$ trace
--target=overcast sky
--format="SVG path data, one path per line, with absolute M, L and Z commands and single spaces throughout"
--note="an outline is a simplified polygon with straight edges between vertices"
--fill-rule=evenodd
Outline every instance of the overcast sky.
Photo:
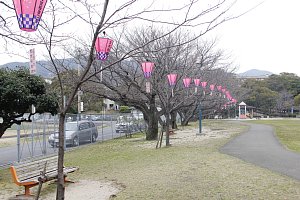
M 278 74 L 282 72 L 287 72 L 294 73 L 300 76 L 300 58 L 299 54 L 300 42 L 300 10 L 300 0 L 281 0 L 249 1 L 243 0 L 245 4 L 238 5 L 238 8 L 244 9 L 262 2 L 260 5 L 250 12 L 240 18 L 222 25 L 222 26 L 218 28 L 217 33 L 219 36 L 219 46 L 225 49 L 231 54 L 239 68 L 238 72 L 243 72 L 252 69 L 266 70 Z
M 239 66 L 237 73 L 244 72 L 250 69 L 255 69 L 266 70 L 278 74 L 282 72 L 287 72 L 294 73 L 300 76 L 300 59 L 298 55 L 300 46 L 300 29 L 299 25 L 300 15 L 300 0 L 239 0 L 235 7 L 235 11 L 239 13 L 247 10 L 256 5 L 260 4 L 260 5 L 242 17 L 226 23 L 219 27 L 211 33 L 211 37 L 219 37 L 218 47 L 224 49 L 227 53 L 231 55 L 235 65 Z M 19 61 L 26 61 L 25 59 L 17 56 L 7 55 L 1 51 L 0 56 L 0 64 L 4 64 L 8 62 Z

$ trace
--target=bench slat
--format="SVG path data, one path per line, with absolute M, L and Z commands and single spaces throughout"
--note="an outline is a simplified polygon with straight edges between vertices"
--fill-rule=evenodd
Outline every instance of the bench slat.
M 41 170 L 42 172 L 45 166 L 45 160 L 44 160 L 39 163 L 34 163 L 34 164 L 29 166 L 29 164 L 25 169 L 22 165 L 22 168 L 18 168 L 17 167 L 16 172 L 20 181 L 24 181 L 24 180 L 32 178 L 38 176 L 40 176 Z M 52 171 L 57 169 L 57 160 L 47 160 L 47 164 L 46 169 L 48 171 Z
M 55 171 L 46 171 L 45 176 L 47 177 L 47 181 L 51 180 L 56 179 L 58 174 L 57 171 L 58 170 L 53 170 Z M 64 173 L 65 177 L 68 173 L 76 172 L 75 171 L 79 169 L 76 167 L 67 167 L 69 168 L 64 168 Z M 32 177 L 21 182 L 29 182 L 31 181 L 38 182 L 38 178 L 41 176 L 35 176 L 37 177 Z
M 16 170 L 17 174 L 20 174 L 20 176 L 26 176 L 27 173 L 32 174 L 37 173 L 35 174 L 39 174 L 41 170 L 43 170 L 45 166 L 45 163 L 42 163 L 42 164 L 38 166 L 36 165 L 31 166 L 26 169 L 27 168 L 17 169 Z M 57 162 L 53 163 L 47 163 L 46 168 L 49 169 L 54 169 L 58 167 Z
M 42 161 L 42 163 L 47 161 L 50 162 L 54 161 L 56 160 L 57 162 L 58 156 L 52 156 L 54 157 L 50 157 L 39 160 L 27 161 L 14 165 L 14 166 L 16 169 L 21 168 L 27 168 L 29 166 L 41 163 Z
M 29 161 L 26 161 L 10 167 L 10 169 L 14 183 L 20 186 L 24 186 L 25 188 L 25 196 L 30 196 L 30 188 L 35 186 L 39 184 L 39 178 L 41 178 L 40 182 L 41 181 L 46 182 L 55 179 L 57 179 L 58 174 L 57 170 L 58 166 L 58 156 L 50 157 L 39 160 Z M 68 173 L 71 173 L 79 169 L 76 167 L 64 167 L 64 176 L 66 177 Z M 41 175 L 41 172 L 44 171 L 45 165 L 46 161 L 47 162 L 46 167 L 45 177 Z

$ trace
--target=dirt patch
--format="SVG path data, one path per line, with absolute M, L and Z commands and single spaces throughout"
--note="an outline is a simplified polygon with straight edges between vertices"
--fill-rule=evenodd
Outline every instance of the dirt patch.
M 68 200 L 91 200 L 95 199 L 100 200 L 106 200 L 117 195 L 118 192 L 122 190 L 121 189 L 114 181 L 108 182 L 93 181 L 87 180 L 81 180 L 78 182 L 73 183 L 75 184 L 68 184 L 65 189 L 65 199 Z M 46 196 L 42 198 L 45 200 L 52 200 L 56 198 L 56 192 L 54 193 L 49 194 Z
M 198 128 L 183 129 L 179 130 L 175 130 L 175 134 L 170 135 L 170 144 L 173 146 L 177 146 L 189 144 L 194 144 L 191 142 L 196 142 L 213 139 L 220 138 L 230 138 L 232 134 L 236 134 L 235 133 L 234 131 L 230 131 L 223 129 L 212 129 L 205 127 L 206 128 L 202 128 L 202 132 L 200 134 Z M 144 148 L 155 148 L 157 141 L 146 141 L 143 143 L 138 145 L 139 147 Z M 165 134 L 164 132 L 163 143 L 164 145 L 165 138 Z

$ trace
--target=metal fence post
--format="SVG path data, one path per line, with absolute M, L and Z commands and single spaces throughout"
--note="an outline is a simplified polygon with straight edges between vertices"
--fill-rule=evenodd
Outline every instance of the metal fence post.
M 20 128 L 21 128 L 19 123 L 18 125 L 17 123 L 17 159 L 19 163 L 20 161 Z
M 46 127 L 45 129 L 46 126 L 45 113 L 43 115 L 43 153 L 42 151 L 43 155 L 46 155 L 47 152 L 46 147 Z
M 111 114 L 110 118 L 111 124 L 112 138 L 113 140 L 114 136 L 113 131 L 114 133 L 113 128 L 113 119 Z
M 32 116 L 31 129 L 31 149 L 32 153 L 31 151 L 31 157 L 35 156 L 34 155 L 34 130 L 33 132 L 34 126 L 33 127 L 34 121 L 34 115 Z

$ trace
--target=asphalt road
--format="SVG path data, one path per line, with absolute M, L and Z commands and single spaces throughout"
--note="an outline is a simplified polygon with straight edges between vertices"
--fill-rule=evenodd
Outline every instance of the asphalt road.
M 258 166 L 263 167 L 282 174 L 286 175 L 295 179 L 300 180 L 300 154 L 288 150 L 284 147 L 281 144 L 277 139 L 274 133 L 274 129 L 270 126 L 266 125 L 253 124 L 249 124 L 249 130 L 233 139 L 220 149 L 221 152 L 241 159 L 247 162 L 252 163 Z

